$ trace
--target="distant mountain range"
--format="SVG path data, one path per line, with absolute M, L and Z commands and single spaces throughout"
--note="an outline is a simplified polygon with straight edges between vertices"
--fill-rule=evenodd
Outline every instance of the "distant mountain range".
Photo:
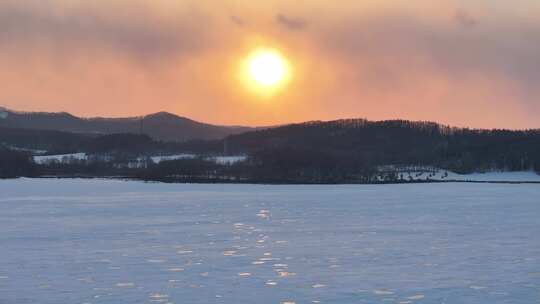
M 81 118 L 65 112 L 58 113 L 38 112 L 19 112 L 0 107 L 0 127 L 32 129 L 37 130 L 50 130 L 89 134 L 144 133 L 157 140 L 170 141 L 205 140 L 221 139 L 231 135 L 253 130 L 254 128 L 238 126 L 221 126 L 202 123 L 166 112 L 161 112 L 139 117 L 113 118 Z

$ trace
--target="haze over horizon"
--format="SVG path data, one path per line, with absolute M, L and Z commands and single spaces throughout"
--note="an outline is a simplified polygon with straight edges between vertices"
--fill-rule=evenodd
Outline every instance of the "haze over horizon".
M 518 4 L 500 1 L 464 0 L 443 0 L 436 3 L 426 0 L 400 0 L 391 2 L 342 0 L 337 4 L 321 0 L 298 4 L 283 0 L 247 3 L 238 0 L 210 1 L 124 0 L 100 1 L 35 0 L 4 0 L 0 4 L 0 79 L 2 86 L 0 105 L 14 110 L 59 112 L 64 111 L 83 117 L 114 117 L 135 116 L 164 111 L 211 124 L 261 126 L 313 120 L 327 120 L 358 117 L 372 120 L 401 119 L 433 121 L 454 126 L 480 128 L 540 128 L 540 18 L 540 1 L 524 0 Z M 238 76 L 241 62 L 259 47 L 278 49 L 290 69 L 290 80 L 275 92 L 263 96 L 248 89 Z

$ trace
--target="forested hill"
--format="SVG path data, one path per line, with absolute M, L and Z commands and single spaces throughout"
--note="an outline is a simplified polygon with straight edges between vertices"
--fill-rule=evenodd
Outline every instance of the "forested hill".
M 429 122 L 414 122 L 401 120 L 381 121 L 370 121 L 358 119 L 324 122 L 308 122 L 234 135 L 227 138 L 227 147 L 233 153 L 249 153 L 258 157 L 260 161 L 268 163 L 273 159 L 274 163 L 291 164 L 316 160 L 322 165 L 333 167 L 341 165 L 344 170 L 349 167 L 370 167 L 379 165 L 404 164 L 430 165 L 465 173 L 474 171 L 493 170 L 524 170 L 535 169 L 540 172 L 540 130 L 513 131 L 509 130 L 480 130 L 449 127 Z
M 37 130 L 51 130 L 77 133 L 100 134 L 131 133 L 144 133 L 157 140 L 169 141 L 206 140 L 221 139 L 229 135 L 252 130 L 250 127 L 220 126 L 203 123 L 169 113 L 165 112 L 161 112 L 140 117 L 114 118 L 82 118 L 64 112 L 60 113 L 32 112 L 20 112 L 8 110 L 0 107 L 0 127 L 32 129 Z
M 119 153 L 132 156 L 139 156 L 148 154 L 189 153 L 217 153 L 222 152 L 223 147 L 221 142 L 217 140 L 211 141 L 196 140 L 181 142 L 173 142 L 157 141 L 144 134 L 120 133 L 102 135 L 83 133 L 77 133 L 49 130 L 38 130 L 0 127 L 0 148 L 31 152 L 35 154 L 57 154 L 82 153 L 99 153 L 104 154 Z
M 199 182 L 208 181 L 290 183 L 354 183 L 403 182 L 402 172 L 417 170 L 409 168 L 439 168 L 458 173 L 467 173 L 498 170 L 507 171 L 540 171 L 540 131 L 480 130 L 452 128 L 428 122 L 392 121 L 341 120 L 328 122 L 312 122 L 290 125 L 229 136 L 224 140 L 173 142 L 156 141 L 146 135 L 129 133 L 102 135 L 0 127 L 0 177 L 33 176 L 120 176 L 164 181 Z M 85 154 L 85 158 L 47 163 L 33 161 L 32 154 L 62 154 L 76 152 Z M 210 161 L 212 157 L 220 156 L 224 148 L 227 155 L 242 156 L 240 161 L 229 164 Z M 154 162 L 150 156 L 178 155 L 187 153 L 198 157 L 182 158 Z

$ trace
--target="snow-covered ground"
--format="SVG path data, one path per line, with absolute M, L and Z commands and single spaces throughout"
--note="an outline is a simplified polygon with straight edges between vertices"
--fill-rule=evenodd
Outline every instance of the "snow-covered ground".
M 455 180 L 468 181 L 476 181 L 499 182 L 540 182 L 540 175 L 534 172 L 530 171 L 521 171 L 519 172 L 495 172 L 479 173 L 469 174 L 463 175 L 455 174 L 450 177 Z
M 402 303 L 498 303 L 529 304 L 538 302 L 540 289 L 540 186 L 532 184 L 485 184 L 451 183 L 384 185 L 299 186 L 162 184 L 109 180 L 49 179 L 0 180 L 0 303 L 34 303 L 47 304 L 70 303 L 206 303 Z
M 183 159 L 193 159 L 197 157 L 197 155 L 193 154 L 177 154 L 177 155 L 157 156 L 152 156 L 150 157 L 154 163 L 159 163 L 163 161 L 167 161 Z
M 3 146 L 11 150 L 16 151 L 28 152 L 33 154 L 35 155 L 47 153 L 47 151 L 46 150 L 30 149 L 32 148 L 19 147 L 11 145 L 4 143 L 0 143 L 0 146 Z
M 70 162 L 74 160 L 86 160 L 88 157 L 86 153 L 74 153 L 70 154 L 51 155 L 39 156 L 34 156 L 33 158 L 35 163 L 40 164 L 45 164 L 53 162 Z
M 214 161 L 219 164 L 224 165 L 230 165 L 247 160 L 247 156 L 243 155 L 240 155 L 236 156 L 219 156 L 211 158 Z
M 33 158 L 36 163 L 41 164 L 45 164 L 53 162 L 57 162 L 62 163 L 70 162 L 74 160 L 86 160 L 90 157 L 85 153 L 75 153 L 71 154 L 52 155 L 40 156 L 34 156 Z M 231 165 L 236 163 L 247 159 L 247 156 L 241 155 L 236 156 L 225 156 L 207 157 L 206 159 L 217 163 L 223 165 Z M 195 154 L 175 154 L 177 155 L 154 156 L 150 156 L 150 159 L 155 163 L 159 163 L 163 161 L 177 160 L 182 159 L 193 159 L 198 156 Z M 145 159 L 141 157 L 141 158 L 131 162 L 131 167 L 138 167 L 143 165 Z
M 408 168 L 397 168 L 397 177 L 402 180 L 407 181 L 425 181 L 429 180 L 436 181 L 460 181 L 483 182 L 540 182 L 540 176 L 536 172 L 530 171 L 505 172 L 497 171 L 481 173 L 465 174 L 459 174 L 446 170 L 436 168 L 424 167 L 412 167 Z M 385 171 L 392 173 L 395 168 L 388 166 L 381 169 L 382 173 L 379 179 L 384 180 Z
M 207 157 L 206 159 L 222 165 L 230 165 L 234 164 L 238 162 L 245 161 L 248 157 L 244 155 L 238 155 L 236 156 L 223 156 Z M 192 159 L 197 158 L 197 154 L 177 154 L 179 155 L 159 156 L 152 156 L 151 158 L 154 163 L 159 163 L 163 161 L 171 160 L 186 159 Z

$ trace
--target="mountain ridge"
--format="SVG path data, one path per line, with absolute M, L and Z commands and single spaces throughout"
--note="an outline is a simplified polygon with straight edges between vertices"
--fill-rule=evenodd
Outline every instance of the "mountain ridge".
M 13 110 L 0 106 L 0 127 L 20 128 L 42 130 L 54 130 L 78 133 L 110 134 L 119 133 L 144 133 L 157 140 L 170 141 L 205 140 L 221 139 L 231 135 L 253 130 L 257 128 L 238 126 L 226 126 L 204 123 L 171 113 L 163 111 L 140 116 L 111 118 L 105 117 L 79 117 L 67 112 L 26 112 Z

